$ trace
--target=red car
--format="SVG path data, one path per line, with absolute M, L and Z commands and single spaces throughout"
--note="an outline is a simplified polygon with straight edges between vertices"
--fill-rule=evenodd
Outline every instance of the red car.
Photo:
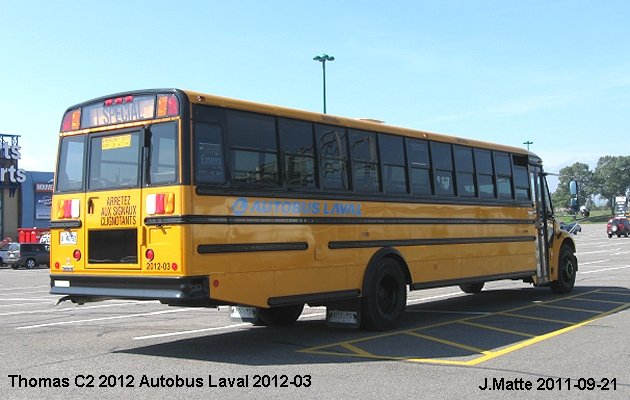
M 617 235 L 617 237 L 621 237 L 623 235 L 626 237 L 628 237 L 630 233 L 630 223 L 627 218 L 621 217 L 616 217 L 609 220 L 607 224 L 607 234 L 610 239 L 613 235 Z

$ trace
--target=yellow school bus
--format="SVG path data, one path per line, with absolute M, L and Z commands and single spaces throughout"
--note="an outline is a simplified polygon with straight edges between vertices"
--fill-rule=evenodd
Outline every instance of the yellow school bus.
M 103 97 L 70 107 L 62 119 L 55 179 L 51 226 L 51 292 L 77 303 L 118 298 L 156 300 L 168 305 L 203 306 L 231 305 L 235 314 L 263 325 L 287 325 L 299 318 L 305 304 L 327 307 L 328 322 L 381 330 L 394 328 L 405 312 L 407 291 L 458 284 L 465 293 L 480 293 L 485 282 L 505 279 L 520 280 L 564 294 L 573 289 L 577 268 L 574 243 L 555 219 L 540 157 L 519 148 L 391 126 L 375 122 L 303 111 L 175 89 L 127 92 Z

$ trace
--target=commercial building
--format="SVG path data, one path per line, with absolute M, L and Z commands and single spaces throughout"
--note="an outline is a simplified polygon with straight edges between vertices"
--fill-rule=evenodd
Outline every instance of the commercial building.
M 19 135 L 0 134 L 0 239 L 11 238 L 12 241 L 32 241 L 49 228 L 50 220 L 50 213 L 52 202 L 52 192 L 53 172 L 31 172 L 19 168 L 18 163 L 21 157 L 21 148 L 19 144 Z

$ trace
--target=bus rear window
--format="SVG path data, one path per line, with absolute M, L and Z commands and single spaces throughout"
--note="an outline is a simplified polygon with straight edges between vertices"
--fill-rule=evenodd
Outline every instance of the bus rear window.
M 69 136 L 62 138 L 61 142 L 57 174 L 56 187 L 56 192 L 71 192 L 83 190 L 84 172 L 85 136 Z
M 134 132 L 108 136 L 92 137 L 89 168 L 89 190 L 99 190 L 130 187 L 138 187 L 139 181 L 140 141 L 139 132 Z
M 178 149 L 177 144 L 177 126 L 175 122 L 158 124 L 153 125 L 150 130 L 151 137 L 150 170 L 149 183 L 153 185 L 169 184 L 177 182 Z

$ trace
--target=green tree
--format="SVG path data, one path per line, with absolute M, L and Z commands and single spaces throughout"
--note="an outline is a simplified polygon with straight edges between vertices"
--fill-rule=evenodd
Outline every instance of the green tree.
M 630 187 L 630 156 L 604 156 L 599 159 L 597 166 L 594 172 L 594 183 L 595 191 L 600 194 L 603 198 L 608 199 L 613 208 L 615 203 L 614 197 L 618 195 L 625 195 Z
M 570 198 L 569 188 L 568 187 L 569 181 L 575 179 L 578 183 L 580 205 L 587 204 L 593 194 L 596 194 L 594 183 L 594 172 L 590 170 L 588 164 L 577 162 L 572 165 L 564 167 L 559 171 L 560 173 L 558 186 L 556 190 L 552 195 L 552 202 L 557 207 L 568 207 Z

